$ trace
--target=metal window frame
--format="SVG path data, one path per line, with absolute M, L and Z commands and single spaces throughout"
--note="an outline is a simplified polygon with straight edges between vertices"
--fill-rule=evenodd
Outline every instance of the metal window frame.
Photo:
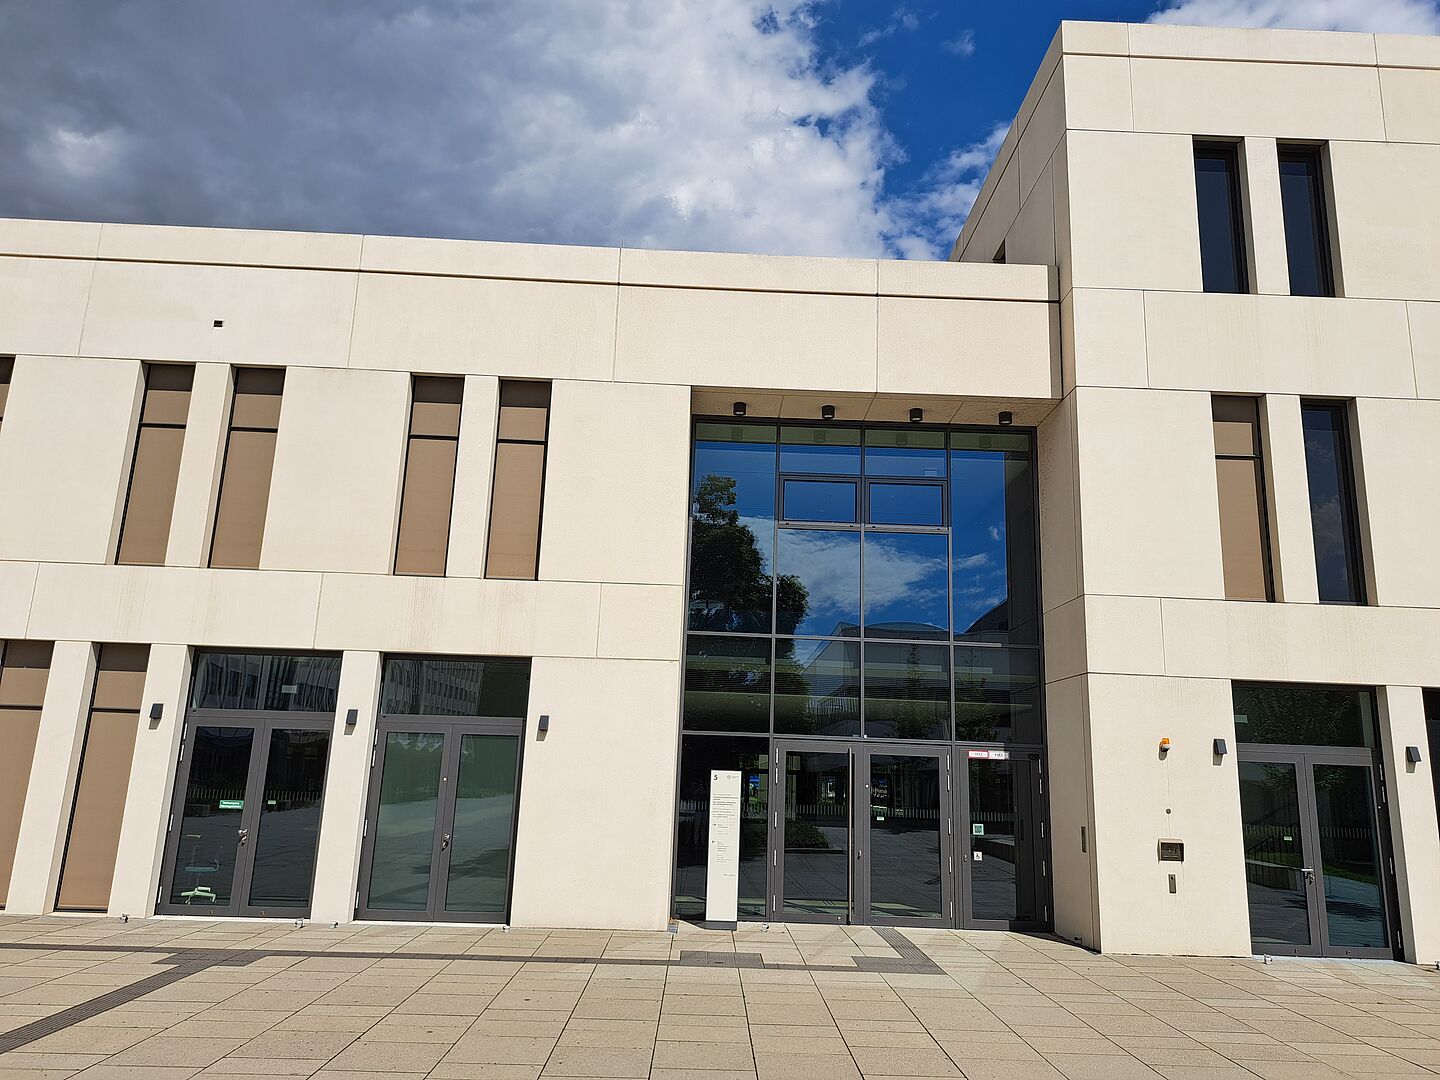
M 1247 235 L 1249 231 L 1242 188 L 1240 145 L 1237 141 L 1211 138 L 1193 140 L 1193 160 L 1222 160 L 1227 164 L 1228 196 L 1234 227 L 1231 232 L 1231 248 L 1236 270 L 1236 287 L 1233 294 L 1249 294 L 1252 290 L 1251 273 L 1249 264 Z
M 1324 144 L 1305 144 L 1283 143 L 1277 147 L 1277 169 L 1286 164 L 1305 164 L 1309 170 L 1309 180 L 1312 200 L 1310 210 L 1312 242 L 1318 259 L 1317 272 L 1321 289 L 1317 295 L 1321 297 L 1336 297 L 1335 255 L 1330 226 L 1330 201 L 1325 164 L 1326 156 Z M 1284 188 L 1281 184 L 1283 232 L 1283 210 Z M 1289 249 L 1287 244 L 1287 270 L 1289 267 Z M 1307 295 L 1294 293 L 1292 280 L 1291 295 Z
M 1354 428 L 1350 421 L 1350 404 L 1346 400 L 1305 398 L 1301 400 L 1302 424 L 1302 452 L 1304 436 L 1304 412 L 1309 411 L 1324 411 L 1337 418 L 1336 433 L 1337 458 L 1336 466 L 1346 547 L 1347 570 L 1354 585 L 1355 597 L 1347 600 L 1319 599 L 1319 603 L 1341 606 L 1365 606 L 1369 604 L 1362 530 L 1360 526 L 1355 463 L 1353 448 Z M 1310 463 L 1308 452 L 1305 456 L 1308 483 Z M 1313 526 L 1313 505 L 1311 511 Z

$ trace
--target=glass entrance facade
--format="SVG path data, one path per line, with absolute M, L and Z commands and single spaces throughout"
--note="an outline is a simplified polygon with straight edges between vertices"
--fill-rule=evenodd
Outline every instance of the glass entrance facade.
M 676 913 L 690 918 L 703 912 L 709 769 L 737 769 L 742 772 L 741 917 L 937 922 L 942 925 L 1041 925 L 1049 920 L 1044 879 L 1043 724 L 1032 433 L 1025 430 L 701 420 L 695 424 L 675 901 Z

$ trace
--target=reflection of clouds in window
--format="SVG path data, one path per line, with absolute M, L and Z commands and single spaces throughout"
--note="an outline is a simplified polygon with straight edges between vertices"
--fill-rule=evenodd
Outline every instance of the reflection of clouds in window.
M 858 622 L 859 584 L 859 533 L 788 529 L 781 531 L 780 553 L 778 571 L 781 575 L 793 575 L 801 580 L 806 593 L 805 616 L 796 629 L 796 633 L 831 634 Z
M 928 603 L 945 597 L 945 561 L 943 555 L 928 556 L 917 553 L 909 542 L 915 538 L 887 538 L 869 534 L 866 539 L 865 596 L 867 608 L 887 607 L 902 600 L 914 605 Z M 943 537 L 937 550 L 943 552 Z

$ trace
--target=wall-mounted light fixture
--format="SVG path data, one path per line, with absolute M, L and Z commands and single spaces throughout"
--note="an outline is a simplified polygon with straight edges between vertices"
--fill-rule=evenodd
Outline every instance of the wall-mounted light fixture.
M 1228 753 L 1228 746 L 1225 738 L 1215 738 L 1213 741 L 1213 754 L 1217 757 L 1225 757 Z
M 1419 746 L 1415 745 L 1410 745 L 1406 747 L 1406 762 L 1412 764 L 1418 764 L 1423 760 Z
M 909 420 L 913 423 L 919 423 L 923 421 L 924 415 L 923 409 L 919 408 L 911 408 L 909 411 Z
M 159 723 L 163 716 L 163 704 L 159 702 L 155 702 L 150 706 L 149 717 L 152 725 Z
M 1013 413 L 1009 411 L 1001 411 L 998 415 L 998 423 L 1003 426 L 1008 426 L 1013 424 Z
M 823 420 L 834 420 L 836 413 L 835 405 L 821 405 L 820 415 Z
M 737 417 L 745 417 L 747 406 L 745 401 L 735 401 L 732 407 L 733 415 Z
M 542 734 L 548 732 L 550 725 L 550 716 L 547 714 L 541 714 L 538 719 L 537 726 L 537 731 Z
M 352 728 L 356 726 L 358 722 L 358 709 L 352 708 L 347 710 L 345 718 L 345 727 Z

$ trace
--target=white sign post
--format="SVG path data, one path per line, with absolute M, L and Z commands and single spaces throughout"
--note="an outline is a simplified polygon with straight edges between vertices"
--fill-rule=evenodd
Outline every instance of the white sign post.
M 741 781 L 740 771 L 714 770 L 711 774 L 709 812 L 709 833 L 705 919 L 707 924 L 724 924 L 733 928 L 737 922 Z

